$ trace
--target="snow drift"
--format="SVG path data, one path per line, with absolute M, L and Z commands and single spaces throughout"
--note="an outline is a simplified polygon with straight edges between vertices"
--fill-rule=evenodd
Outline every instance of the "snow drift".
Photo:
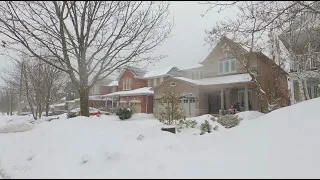
M 0 128 L 0 133 L 12 133 L 23 132 L 31 130 L 33 126 L 31 126 L 33 125 L 27 122 L 16 122 L 14 123 L 10 123 L 1 127 Z
M 171 133 L 161 131 L 162 124 L 152 118 L 123 121 L 116 120 L 116 116 L 87 117 L 80 117 L 68 119 L 61 119 L 47 123 L 36 124 L 34 129 L 23 133 L 7 134 L 0 134 L 0 158 L 4 171 L 12 178 L 320 178 L 320 143 L 319 139 L 320 135 L 320 119 L 317 113 L 320 102 L 320 97 L 275 111 L 243 123 L 236 127 L 206 134 L 202 136 L 196 136 L 186 131 L 175 135 Z M 204 117 L 194 118 L 199 122 Z

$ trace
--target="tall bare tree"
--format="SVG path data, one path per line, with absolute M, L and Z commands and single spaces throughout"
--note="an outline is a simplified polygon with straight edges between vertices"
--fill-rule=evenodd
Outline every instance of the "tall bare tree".
M 169 15 L 169 4 L 165 2 L 113 1 L 6 1 L 0 3 L 0 34 L 5 35 L 4 47 L 20 51 L 27 50 L 29 55 L 34 56 L 58 69 L 67 73 L 78 90 L 80 95 L 80 101 L 81 115 L 89 116 L 88 103 L 88 94 L 91 87 L 98 81 L 103 79 L 128 63 L 150 62 L 161 58 L 164 56 L 151 56 L 150 52 L 168 38 L 172 28 Z M 48 52 L 49 58 L 40 52 Z
M 67 81 L 66 74 L 50 65 L 43 62 L 36 58 L 30 58 L 24 57 L 22 61 L 14 61 L 13 67 L 7 69 L 9 70 L 4 70 L 1 78 L 15 90 L 15 98 L 28 103 L 29 106 L 35 120 L 36 119 L 41 118 L 42 112 L 45 110 L 47 116 L 49 109 L 49 105 L 55 103 L 63 97 L 65 96 L 64 90 Z

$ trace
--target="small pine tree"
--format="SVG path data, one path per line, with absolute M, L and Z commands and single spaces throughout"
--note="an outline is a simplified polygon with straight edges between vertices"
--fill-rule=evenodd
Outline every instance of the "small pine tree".
M 184 121 L 186 117 L 184 112 L 181 108 L 180 103 L 180 95 L 177 93 L 171 88 L 167 88 L 160 99 L 159 100 L 159 104 L 164 108 L 159 114 L 159 118 L 158 116 L 159 121 L 167 125 L 178 124 L 181 120 Z

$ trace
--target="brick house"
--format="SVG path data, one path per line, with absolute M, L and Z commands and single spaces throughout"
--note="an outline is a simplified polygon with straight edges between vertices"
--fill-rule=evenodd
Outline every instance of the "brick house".
M 150 89 L 168 79 L 169 77 L 177 75 L 178 71 L 177 67 L 170 67 L 162 69 L 151 71 L 147 71 L 136 67 L 127 66 L 120 74 L 118 78 L 118 91 L 110 94 L 103 95 L 106 99 L 108 107 L 110 103 L 114 107 L 111 108 L 128 107 L 132 108 L 135 113 L 153 113 L 153 91 Z
M 218 114 L 220 109 L 228 109 L 233 105 L 237 104 L 243 110 L 253 110 L 262 111 L 266 108 L 266 104 L 259 99 L 258 95 L 258 91 L 255 83 L 251 81 L 251 77 L 238 59 L 246 58 L 247 62 L 250 63 L 250 67 L 258 74 L 257 78 L 264 90 L 273 90 L 275 98 L 280 98 L 280 102 L 281 106 L 287 106 L 289 101 L 287 77 L 287 73 L 281 68 L 261 52 L 249 53 L 243 48 L 226 37 L 222 37 L 219 42 L 204 61 L 189 68 L 181 69 L 180 72 L 181 76 L 171 77 L 161 84 L 154 87 L 154 115 L 157 117 L 162 108 L 158 101 L 167 87 L 172 88 L 181 95 L 181 107 L 185 112 L 187 117 L 192 117 L 207 114 Z M 237 57 L 232 52 L 233 50 L 237 50 Z M 270 83 L 276 81 L 278 82 L 277 85 Z

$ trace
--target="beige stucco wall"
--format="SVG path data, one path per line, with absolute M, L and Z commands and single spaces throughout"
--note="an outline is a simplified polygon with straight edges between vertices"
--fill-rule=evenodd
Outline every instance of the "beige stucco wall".
M 176 93 L 180 93 L 180 95 L 191 93 L 193 97 L 197 97 L 196 102 L 196 114 L 199 114 L 199 111 L 203 111 L 204 110 L 199 110 L 199 107 L 200 101 L 205 101 L 205 99 L 203 95 L 199 96 L 199 86 L 194 85 L 189 83 L 184 82 L 179 80 L 173 79 L 170 78 L 161 85 L 154 89 L 154 112 L 153 110 L 155 117 L 158 113 L 157 110 L 158 104 L 156 100 L 156 99 L 160 98 L 165 91 L 167 87 L 173 88 Z M 172 82 L 176 83 L 176 86 L 172 87 L 171 86 Z

